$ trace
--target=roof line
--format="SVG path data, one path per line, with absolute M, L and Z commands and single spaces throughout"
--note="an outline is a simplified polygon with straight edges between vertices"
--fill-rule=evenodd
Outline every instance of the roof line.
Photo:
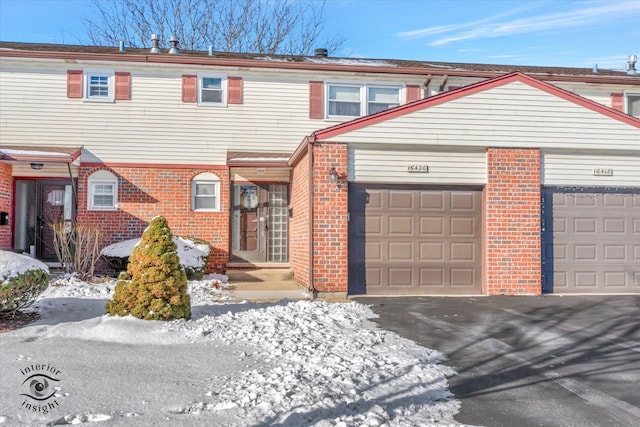
M 175 55 L 163 54 L 74 52 L 4 49 L 0 48 L 0 57 L 62 60 L 69 61 L 87 60 L 157 64 L 172 64 L 202 66 L 247 67 L 266 69 L 278 69 L 320 71 L 362 72 L 374 74 L 395 74 L 425 76 L 429 74 L 476 78 L 494 78 L 504 74 L 504 71 L 491 71 L 410 66 L 383 66 L 305 62 L 267 61 L 257 59 L 235 58 L 226 58 L 202 56 Z M 594 83 L 621 84 L 628 85 L 633 78 L 628 76 L 564 74 L 559 70 L 557 74 L 546 72 L 536 72 L 532 70 L 526 73 L 530 75 L 535 75 L 546 81 L 560 81 Z M 466 65 L 461 63 L 460 68 Z
M 559 97 L 640 129 L 640 119 L 631 116 L 580 96 L 520 72 L 514 72 L 493 79 L 479 82 L 448 92 L 443 93 L 396 107 L 376 114 L 355 119 L 351 121 L 339 124 L 313 132 L 310 137 L 314 142 L 330 138 L 377 123 L 437 105 L 516 81 L 520 81 L 545 92 Z

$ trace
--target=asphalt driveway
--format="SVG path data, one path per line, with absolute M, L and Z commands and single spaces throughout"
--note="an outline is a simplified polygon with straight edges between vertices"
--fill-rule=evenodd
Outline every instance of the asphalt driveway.
M 539 297 L 485 297 L 443 298 L 421 297 L 399 298 L 356 298 L 359 302 L 370 305 L 380 317 L 374 320 L 384 329 L 391 330 L 424 346 L 439 350 L 448 356 L 447 364 L 458 370 L 458 375 L 450 378 L 450 389 L 462 403 L 461 412 L 456 418 L 459 422 L 472 425 L 521 427 L 532 426 L 640 426 L 640 296 L 543 296 Z

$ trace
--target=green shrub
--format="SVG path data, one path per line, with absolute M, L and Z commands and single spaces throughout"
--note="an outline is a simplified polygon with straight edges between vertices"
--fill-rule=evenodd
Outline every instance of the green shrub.
M 129 315 L 148 320 L 171 320 L 181 318 L 189 319 L 191 314 L 190 298 L 187 292 L 187 279 L 184 269 L 180 264 L 172 234 L 164 217 L 156 217 L 151 222 L 149 226 L 142 236 L 141 241 L 134 249 L 128 263 L 127 271 L 120 274 L 113 299 L 107 302 L 106 310 L 109 314 L 122 316 Z
M 25 308 L 33 304 L 41 293 L 48 287 L 50 280 L 50 276 L 46 271 L 38 269 L 33 269 L 5 279 L 0 278 L 0 317 L 6 317 L 21 309 Z

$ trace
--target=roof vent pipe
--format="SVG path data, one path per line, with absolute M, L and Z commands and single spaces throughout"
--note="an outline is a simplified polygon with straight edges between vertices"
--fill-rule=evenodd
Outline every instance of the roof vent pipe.
M 168 52 L 170 54 L 179 54 L 179 50 L 177 46 L 178 46 L 179 42 L 177 38 L 173 35 L 169 38 L 170 48 Z
M 328 57 L 328 50 L 325 48 L 318 48 L 316 49 L 315 49 L 314 53 L 316 57 Z
M 636 70 L 635 65 L 637 61 L 637 56 L 632 54 L 628 56 L 628 67 L 627 74 L 631 75 L 635 75 L 636 74 Z
M 213 56 L 213 45 L 209 45 L 208 48 L 208 54 L 209 56 Z
M 120 40 L 119 43 L 119 52 L 124 52 L 125 50 L 125 45 L 123 40 Z
M 156 54 L 161 52 L 158 43 L 158 37 L 156 34 L 152 34 L 151 36 L 152 48 L 150 49 L 150 53 Z

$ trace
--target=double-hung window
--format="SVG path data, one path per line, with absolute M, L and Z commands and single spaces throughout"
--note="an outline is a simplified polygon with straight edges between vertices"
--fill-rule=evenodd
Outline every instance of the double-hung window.
M 635 117 L 640 118 L 640 92 L 634 93 L 625 93 L 625 112 L 630 115 Z
M 219 178 L 215 175 L 211 173 L 202 173 L 192 178 L 192 210 L 197 211 L 219 211 Z
M 221 106 L 227 106 L 227 81 L 226 76 L 220 75 L 216 75 L 198 74 L 198 102 L 200 105 Z
M 116 176 L 105 170 L 94 172 L 88 179 L 88 210 L 113 210 L 117 209 L 118 180 Z
M 367 101 L 368 99 L 367 108 L 367 113 L 368 115 L 377 113 L 400 105 L 400 88 L 396 87 L 367 87 Z
M 399 85 L 386 85 L 335 83 L 327 83 L 326 118 L 341 118 L 358 117 L 377 113 L 397 106 L 401 104 L 402 87 Z
M 111 70 L 87 70 L 84 74 L 85 83 L 84 86 L 84 96 L 85 100 L 96 101 L 105 101 L 109 102 L 114 100 L 114 72 Z

